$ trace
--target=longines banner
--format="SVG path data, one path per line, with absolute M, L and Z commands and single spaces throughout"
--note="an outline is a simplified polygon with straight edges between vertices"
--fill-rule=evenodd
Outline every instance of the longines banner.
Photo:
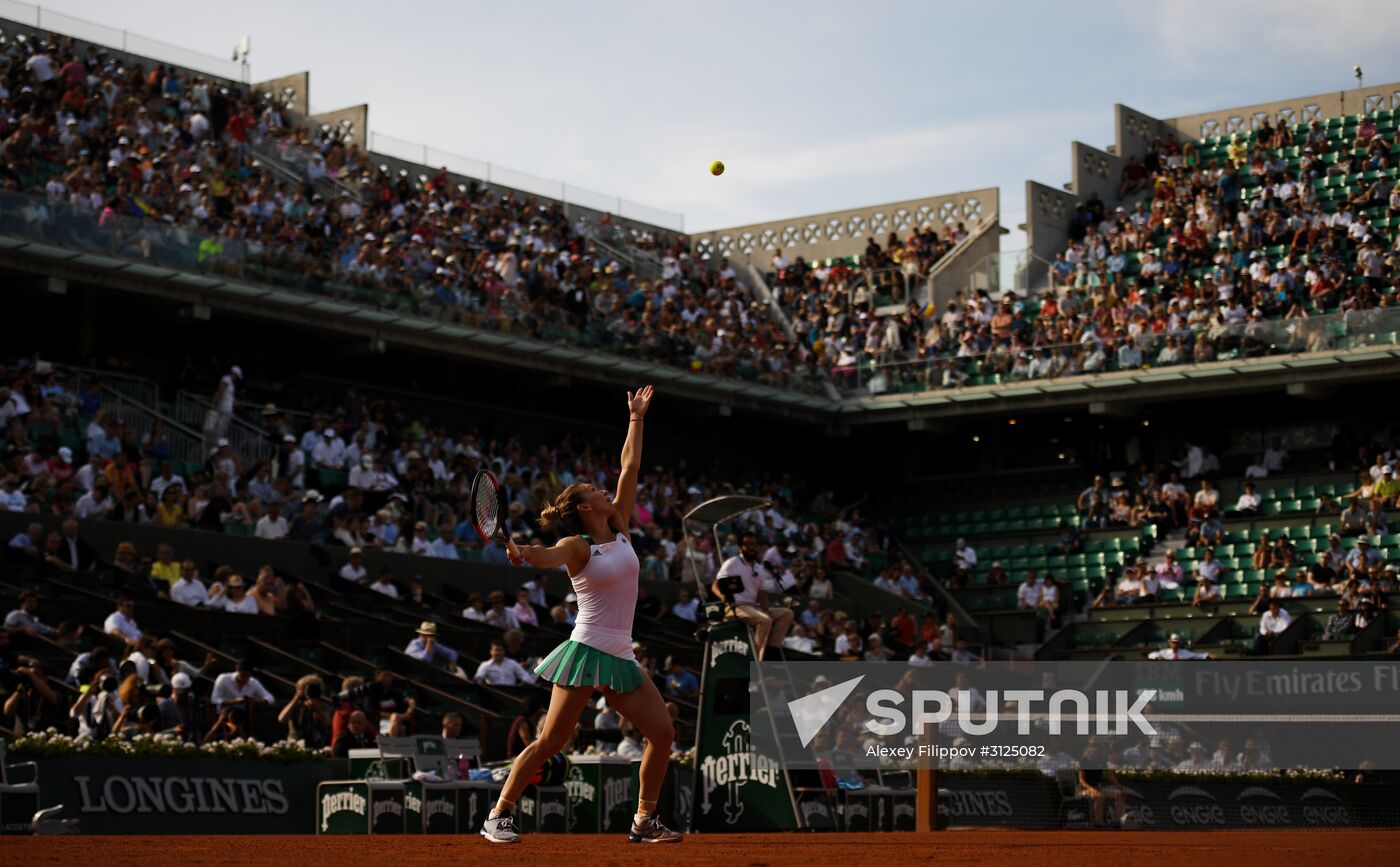
M 320 781 L 344 778 L 347 772 L 344 760 L 292 763 L 207 759 L 52 758 L 38 760 L 41 807 L 64 805 L 63 817 L 79 819 L 79 830 L 85 834 L 283 834 L 312 833 L 315 821 L 315 790 Z

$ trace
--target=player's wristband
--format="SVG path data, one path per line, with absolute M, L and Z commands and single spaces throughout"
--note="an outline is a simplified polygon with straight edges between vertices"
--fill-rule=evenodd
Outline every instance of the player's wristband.
M 629 416 L 629 421 L 641 422 L 644 419 L 640 416 Z

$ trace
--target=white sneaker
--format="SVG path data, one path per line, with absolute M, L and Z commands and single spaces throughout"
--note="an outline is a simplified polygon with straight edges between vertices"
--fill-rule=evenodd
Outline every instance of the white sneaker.
M 634 817 L 628 839 L 633 843 L 641 842 L 652 843 L 670 843 L 679 842 L 682 838 L 682 834 L 667 828 L 652 814 L 640 822 Z
M 513 814 L 506 812 L 495 818 L 488 818 L 479 833 L 489 841 L 495 843 L 519 843 L 520 837 L 514 826 Z

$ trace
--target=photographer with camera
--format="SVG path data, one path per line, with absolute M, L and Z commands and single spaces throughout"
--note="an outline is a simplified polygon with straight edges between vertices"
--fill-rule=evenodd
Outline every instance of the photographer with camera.
M 304 742 L 305 746 L 313 750 L 326 746 L 330 720 L 321 704 L 321 698 L 324 693 L 324 684 L 320 677 L 313 674 L 304 676 L 297 681 L 294 695 L 278 715 L 278 722 L 287 725 L 288 740 Z
M 39 661 L 23 655 L 8 654 L 9 632 L 0 628 L 0 693 L 4 694 L 3 715 L 0 719 L 0 734 L 17 737 L 29 731 L 43 728 L 42 723 L 47 708 L 57 703 L 57 697 L 48 684 L 46 671 Z
M 341 690 L 335 697 L 335 706 L 331 718 L 331 742 L 333 745 L 347 729 L 350 715 L 362 705 L 366 690 L 365 679 L 356 675 L 342 679 Z
M 213 725 L 204 738 L 205 743 L 240 739 L 248 737 L 248 726 L 251 714 L 251 705 L 242 701 L 238 701 L 224 706 L 220 711 Z
M 103 740 L 112 732 L 122 710 L 122 703 L 118 695 L 119 677 L 105 666 L 94 671 L 89 684 L 80 687 L 81 695 L 70 708 L 69 715 L 78 722 L 78 740 Z
M 163 733 L 174 735 L 187 743 L 198 745 L 200 737 L 204 730 L 202 709 L 199 700 L 192 691 L 193 680 L 190 674 L 179 670 L 170 678 L 170 694 L 161 698 L 157 704 L 161 720 L 161 729 Z

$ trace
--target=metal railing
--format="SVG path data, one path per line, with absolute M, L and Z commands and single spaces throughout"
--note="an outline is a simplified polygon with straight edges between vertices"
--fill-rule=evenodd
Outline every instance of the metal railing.
M 1263 320 L 1234 325 L 1215 324 L 1199 330 L 1157 334 L 1149 333 L 1130 338 L 1109 338 L 1109 344 L 1090 339 L 1071 344 L 1020 347 L 1004 340 L 985 350 L 888 361 L 868 357 L 857 363 L 833 366 L 829 372 L 842 395 L 863 395 L 958 388 L 971 385 L 1028 382 L 1078 375 L 1092 375 L 1124 370 L 1143 370 L 1220 361 L 1400 345 L 1400 308 L 1376 308 L 1293 319 Z
M 938 295 L 937 289 L 939 281 L 959 257 L 984 235 L 992 231 L 1000 231 L 999 216 L 994 214 L 988 217 L 970 231 L 967 236 L 957 243 L 931 267 L 925 279 L 926 303 L 933 304 Z M 970 288 L 966 286 L 954 286 L 946 294 L 950 296 L 957 290 Z
M 9 0 L 0 0 L 0 17 L 40 30 L 101 45 L 128 53 L 215 75 L 233 81 L 248 82 L 248 67 L 235 60 L 194 51 L 127 31 L 56 12 L 37 5 Z
M 121 394 L 140 404 L 151 407 L 160 407 L 159 386 L 154 381 L 123 372 L 98 370 L 80 366 L 61 364 L 56 364 L 55 368 L 60 371 L 73 374 L 77 379 L 80 389 L 85 390 L 88 385 L 94 383 Z
M 191 465 L 202 465 L 208 456 L 199 433 L 162 414 L 152 406 L 141 404 L 104 383 L 98 383 L 102 396 L 101 406 L 109 418 L 121 421 L 123 425 L 134 432 L 139 442 L 143 440 L 152 432 L 157 421 L 163 424 L 165 441 L 169 445 L 173 459 Z
M 272 457 L 272 448 L 263 431 L 235 415 L 231 416 L 223 436 L 228 439 L 230 450 L 242 460 L 244 466 L 251 467 L 262 460 Z M 214 446 L 210 414 L 214 412 L 212 402 L 207 398 L 184 390 L 177 392 L 173 411 L 177 421 L 190 428 L 200 430 L 206 451 Z
M 595 192 L 554 180 L 516 171 L 499 165 L 389 136 L 370 130 L 367 150 L 435 169 L 445 166 L 449 171 L 501 186 L 600 212 L 609 212 L 624 218 L 673 231 L 684 231 L 684 216 L 643 205 L 618 197 Z
M 903 309 L 909 303 L 917 275 L 908 272 L 902 265 L 877 268 L 858 268 L 848 286 L 848 290 L 853 298 L 855 291 L 863 285 L 869 294 L 871 307 L 879 312 L 879 308 L 896 308 Z
M 323 174 L 312 180 L 309 167 L 314 151 L 289 140 L 263 139 L 256 142 L 252 148 L 254 154 L 280 174 L 290 177 L 300 183 L 308 183 L 326 199 L 336 199 L 347 194 L 359 200 L 362 196 L 362 190 L 328 174 Z

